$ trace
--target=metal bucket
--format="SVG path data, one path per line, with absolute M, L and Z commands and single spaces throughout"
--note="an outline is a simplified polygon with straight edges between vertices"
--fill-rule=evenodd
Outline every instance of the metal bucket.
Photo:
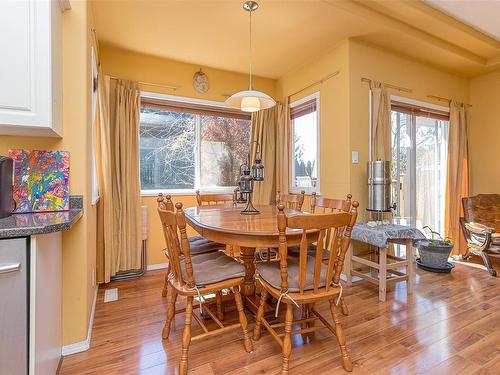
M 441 245 L 434 244 L 430 241 L 419 241 L 417 245 L 419 252 L 420 256 L 420 260 L 423 265 L 431 268 L 440 269 L 447 269 L 447 262 L 453 247 L 453 245 L 449 245 L 445 244 Z
M 370 211 L 387 212 L 391 210 L 391 161 L 385 161 L 377 160 L 377 161 L 368 161 L 368 179 L 369 191 L 368 210 Z

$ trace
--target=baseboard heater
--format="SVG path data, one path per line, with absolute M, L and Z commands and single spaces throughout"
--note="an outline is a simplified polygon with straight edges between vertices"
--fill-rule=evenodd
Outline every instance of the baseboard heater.
M 136 270 L 122 271 L 111 277 L 111 281 L 123 280 L 127 279 L 136 278 L 141 276 L 145 274 L 147 267 L 147 253 L 148 219 L 148 208 L 145 204 L 141 207 L 142 211 L 142 231 L 141 254 L 141 268 Z

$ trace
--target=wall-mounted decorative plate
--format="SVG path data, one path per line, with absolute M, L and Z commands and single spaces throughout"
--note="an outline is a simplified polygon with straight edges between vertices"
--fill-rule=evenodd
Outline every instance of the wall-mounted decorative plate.
M 209 84 L 208 77 L 205 73 L 203 73 L 201 69 L 193 75 L 193 86 L 196 91 L 203 94 L 207 92 L 209 88 Z

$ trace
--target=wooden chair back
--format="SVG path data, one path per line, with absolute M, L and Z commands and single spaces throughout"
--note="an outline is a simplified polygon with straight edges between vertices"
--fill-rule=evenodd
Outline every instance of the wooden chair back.
M 302 210 L 302 206 L 304 201 L 305 193 L 306 192 L 302 190 L 300 194 L 284 194 L 279 192 L 281 191 L 277 191 L 276 198 L 276 205 L 283 204 L 286 208 L 298 210 Z
M 299 260 L 299 293 L 304 294 L 307 277 L 313 277 L 313 294 L 321 293 L 320 287 L 322 265 L 324 261 L 322 257 L 324 248 L 330 251 L 327 263 L 325 292 L 329 291 L 331 284 L 338 285 L 343 267 L 345 258 L 350 242 L 352 228 L 356 222 L 358 202 L 354 201 L 349 212 L 337 212 L 313 215 L 303 214 L 287 216 L 284 211 L 285 207 L 282 203 L 278 207 L 278 222 L 281 280 L 281 292 L 288 291 L 288 274 L 287 255 L 288 247 L 286 233 L 287 228 L 302 230 Z M 307 231 L 319 230 L 316 253 L 314 258 L 308 256 L 308 250 Z M 307 275 L 307 260 L 314 262 L 314 271 L 312 275 Z M 329 241 L 324 241 L 328 230 L 332 231 L 332 235 Z
M 479 194 L 475 196 L 467 197 L 462 198 L 462 202 L 464 213 L 465 222 L 469 223 L 472 222 L 478 223 L 493 228 L 498 232 L 500 232 L 500 194 Z
M 316 192 L 313 192 L 311 197 L 310 204 L 310 212 L 313 213 L 341 212 L 349 212 L 351 207 L 352 199 L 352 195 L 347 193 L 346 199 L 338 199 L 328 198 L 316 195 Z
M 203 204 L 210 205 L 231 204 L 235 204 L 236 200 L 235 193 L 208 194 L 202 194 L 198 191 L 196 191 L 196 195 L 197 201 L 198 206 L 202 206 Z
M 164 196 L 162 193 L 159 193 L 157 199 L 158 208 L 161 209 L 168 210 L 173 212 L 174 210 L 174 205 L 171 199 L 171 196 L 169 195 Z
M 350 212 L 352 201 L 352 195 L 347 193 L 346 199 L 340 199 L 328 198 L 320 196 L 318 197 L 313 191 L 310 203 L 310 212 L 314 214 L 315 213 L 321 213 L 344 212 Z M 335 234 L 336 228 L 328 228 L 326 232 L 324 239 L 324 248 L 327 248 L 327 244 L 329 244 L 332 238 Z
M 182 203 L 179 202 L 175 204 L 176 212 L 172 209 L 169 209 L 170 196 L 167 196 L 167 201 L 158 199 L 158 211 L 162 225 L 167 248 L 170 269 L 175 281 L 181 286 L 186 285 L 190 288 L 194 288 L 195 284 L 195 279 L 191 261 L 190 246 L 186 231 L 186 221 L 184 212 L 182 208 Z M 185 262 L 186 279 L 184 279 L 181 266 L 181 261 Z

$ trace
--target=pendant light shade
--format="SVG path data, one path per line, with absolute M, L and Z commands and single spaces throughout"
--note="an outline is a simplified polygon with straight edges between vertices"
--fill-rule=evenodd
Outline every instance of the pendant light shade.
M 271 108 L 276 104 L 274 100 L 268 95 L 259 91 L 253 90 L 246 90 L 235 93 L 226 100 L 226 104 L 231 107 L 240 109 L 245 112 L 255 112 L 264 109 Z
M 258 3 L 254 1 L 248 1 L 243 4 L 243 8 L 250 13 L 250 41 L 249 45 L 250 49 L 250 56 L 249 77 L 250 81 L 248 90 L 238 92 L 229 97 L 225 102 L 230 107 L 239 109 L 245 112 L 256 112 L 263 109 L 271 108 L 276 104 L 275 100 L 265 93 L 259 91 L 253 90 L 252 85 L 252 19 L 251 21 L 252 12 L 258 9 Z

